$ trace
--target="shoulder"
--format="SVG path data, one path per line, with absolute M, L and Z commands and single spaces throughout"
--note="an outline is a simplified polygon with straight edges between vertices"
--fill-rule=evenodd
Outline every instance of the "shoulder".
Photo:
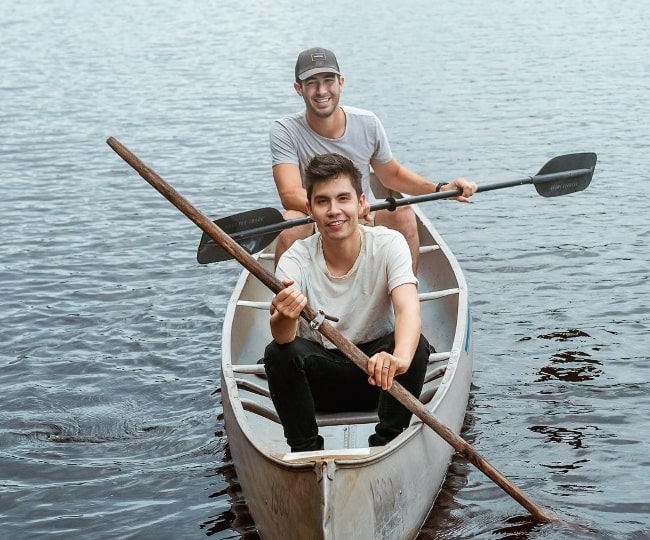
M 304 239 L 299 239 L 294 242 L 281 257 L 280 260 L 286 257 L 286 259 L 301 263 L 308 263 L 313 260 L 318 244 L 319 232 Z
M 269 133 L 273 165 L 284 163 L 293 163 L 297 164 L 298 160 L 296 155 L 302 143 L 308 137 L 308 130 L 304 112 L 299 112 L 274 121 L 271 126 Z
M 405 237 L 399 232 L 381 225 L 371 226 L 365 226 L 361 225 L 362 230 L 365 234 L 366 243 L 368 247 L 368 253 L 375 257 L 380 257 L 387 260 L 393 260 L 396 258 L 400 258 L 406 254 L 410 257 L 410 251 Z
M 401 238 L 405 240 L 403 236 L 400 232 L 381 225 L 371 226 L 360 225 L 368 240 L 373 242 L 389 244 L 396 241 L 399 242 Z
M 285 127 L 296 126 L 302 126 L 305 122 L 305 111 L 300 111 L 275 120 L 272 125 L 272 129 L 281 126 Z
M 378 117 L 372 111 L 360 108 L 347 106 L 348 105 L 341 105 L 342 108 L 348 117 L 359 119 L 360 121 L 373 122 L 379 122 Z
M 365 117 L 363 116 L 377 117 L 372 111 L 365 109 L 351 106 L 347 105 L 341 105 L 342 108 L 346 113 L 351 115 Z

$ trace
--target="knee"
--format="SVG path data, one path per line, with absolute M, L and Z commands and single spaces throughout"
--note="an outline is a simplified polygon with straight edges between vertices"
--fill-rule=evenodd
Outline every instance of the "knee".
M 292 346 L 293 342 L 280 345 L 274 341 L 271 341 L 265 349 L 264 358 L 264 362 L 265 368 L 280 366 L 285 361 L 289 359 L 293 356 L 292 351 Z
M 267 345 L 264 355 L 264 365 L 266 374 L 283 373 L 287 373 L 287 370 L 294 369 L 302 370 L 303 366 L 303 356 L 300 342 L 302 338 L 297 338 L 290 343 L 280 344 L 273 341 Z
M 297 240 L 306 238 L 313 234 L 314 230 L 313 224 L 309 224 L 307 225 L 298 226 L 283 230 L 278 236 L 276 252 L 277 258 Z M 301 213 L 300 217 L 305 217 Z
M 391 212 L 386 211 L 376 222 L 380 225 L 384 225 L 390 228 L 400 231 L 403 235 L 407 237 L 415 235 L 417 231 L 417 223 L 415 214 L 412 208 L 406 206 L 396 208 L 395 211 Z
M 412 208 L 406 206 L 397 208 L 395 212 L 395 217 L 396 223 L 402 233 L 408 236 L 416 233 L 417 229 L 417 225 L 416 218 L 415 214 Z

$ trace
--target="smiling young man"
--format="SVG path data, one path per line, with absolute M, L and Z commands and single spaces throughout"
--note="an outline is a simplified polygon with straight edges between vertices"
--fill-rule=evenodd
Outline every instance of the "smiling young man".
M 279 260 L 276 274 L 285 286 L 272 300 L 270 323 L 273 340 L 266 348 L 264 362 L 272 399 L 283 425 L 285 436 L 292 452 L 323 449 L 323 440 L 319 433 L 314 413 L 378 409 L 379 422 L 369 440 L 371 446 L 386 444 L 408 426 L 412 414 L 387 392 L 395 378 L 413 395 L 420 396 L 430 351 L 429 343 L 421 334 L 420 307 L 409 248 L 403 235 L 382 226 L 368 227 L 358 223 L 366 203 L 361 184 L 361 174 L 350 160 L 338 154 L 315 155 L 305 169 L 307 201 L 306 210 L 316 223 L 317 233 L 294 242 Z M 366 374 L 300 318 L 300 313 L 307 303 L 338 318 L 334 325 L 344 336 L 358 346 L 370 358 Z
M 296 62 L 294 89 L 304 102 L 305 110 L 274 122 L 270 134 L 273 176 L 287 219 L 303 217 L 307 214 L 307 198 L 304 182 L 306 165 L 316 154 L 337 153 L 350 159 L 362 173 L 362 188 L 367 200 L 360 210 L 360 218 L 400 231 L 407 240 L 413 260 L 413 267 L 417 269 L 418 239 L 414 211 L 408 206 L 399 207 L 393 213 L 382 209 L 373 216 L 369 216 L 369 205 L 375 200 L 370 187 L 371 166 L 384 188 L 410 195 L 420 195 L 440 191 L 462 189 L 464 194 L 456 199 L 464 203 L 476 190 L 476 184 L 459 177 L 449 183 L 434 183 L 401 165 L 392 154 L 387 136 L 381 122 L 371 111 L 340 105 L 340 97 L 345 81 L 333 52 L 323 48 L 313 48 L 301 52 Z M 305 238 L 314 232 L 313 224 L 284 230 L 279 236 L 276 260 L 297 238 Z

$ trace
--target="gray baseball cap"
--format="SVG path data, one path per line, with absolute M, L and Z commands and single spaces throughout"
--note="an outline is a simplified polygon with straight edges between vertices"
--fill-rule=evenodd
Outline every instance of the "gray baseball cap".
M 324 48 L 315 47 L 303 51 L 299 54 L 295 68 L 295 77 L 296 81 L 303 81 L 312 76 L 321 73 L 333 73 L 340 75 L 339 65 L 333 52 Z

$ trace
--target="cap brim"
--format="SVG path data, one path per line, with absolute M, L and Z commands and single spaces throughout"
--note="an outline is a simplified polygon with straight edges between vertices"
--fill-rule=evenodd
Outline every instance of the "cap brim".
M 306 71 L 302 73 L 298 76 L 299 80 L 303 81 L 312 76 L 322 73 L 333 73 L 337 75 L 341 75 L 339 71 L 333 68 L 329 67 L 318 67 Z

